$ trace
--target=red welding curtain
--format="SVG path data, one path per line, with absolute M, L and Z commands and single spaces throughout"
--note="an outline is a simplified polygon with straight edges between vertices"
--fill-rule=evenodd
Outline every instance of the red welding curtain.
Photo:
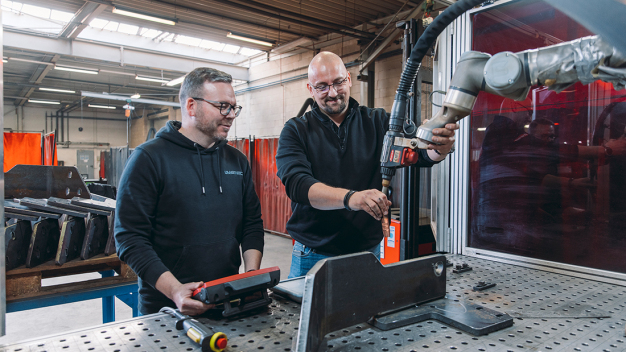
M 43 165 L 58 166 L 57 158 L 55 137 L 54 133 L 50 133 L 43 136 L 43 140 L 44 156 Z
M 42 165 L 41 140 L 41 134 L 37 133 L 4 133 L 4 172 L 6 172 L 14 166 L 18 164 L 35 165 Z
M 275 160 L 278 144 L 278 138 L 268 138 L 266 139 L 256 139 L 252 165 L 254 183 L 256 192 L 259 197 L 264 225 L 264 229 L 283 233 L 287 233 L 286 228 L 286 224 L 291 215 L 290 199 L 287 197 L 284 186 L 276 174 L 277 170 Z M 242 140 L 230 141 L 229 144 L 239 150 L 247 156 L 250 162 L 250 156 L 249 139 Z

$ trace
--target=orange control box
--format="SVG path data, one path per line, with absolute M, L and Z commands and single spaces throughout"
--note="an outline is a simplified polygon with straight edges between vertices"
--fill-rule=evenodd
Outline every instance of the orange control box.
M 390 225 L 390 236 L 387 238 L 383 238 L 383 239 L 380 245 L 380 260 L 383 265 L 394 263 L 400 261 L 400 221 L 391 218 Z

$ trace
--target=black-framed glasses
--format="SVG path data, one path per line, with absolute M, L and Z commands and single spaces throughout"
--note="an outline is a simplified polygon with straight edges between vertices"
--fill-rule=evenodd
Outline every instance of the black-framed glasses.
M 338 90 L 347 82 L 348 78 L 349 77 L 347 77 L 342 80 L 329 85 L 325 84 L 324 84 L 312 87 L 319 93 L 325 93 L 329 91 L 331 86 L 335 88 L 336 91 L 340 91 Z
M 192 99 L 199 101 L 203 101 L 208 103 L 216 107 L 217 109 L 217 104 L 219 104 L 220 114 L 224 116 L 228 116 L 233 109 L 235 116 L 236 118 L 240 113 L 242 109 L 242 106 L 237 105 L 233 105 L 229 103 L 225 102 L 219 102 L 196 97 L 192 97 Z

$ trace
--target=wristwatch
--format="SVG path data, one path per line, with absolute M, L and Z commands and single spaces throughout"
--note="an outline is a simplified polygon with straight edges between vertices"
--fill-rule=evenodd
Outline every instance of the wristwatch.
M 609 146 L 604 145 L 605 153 L 606 156 L 612 156 L 613 152 L 612 148 L 608 147 Z

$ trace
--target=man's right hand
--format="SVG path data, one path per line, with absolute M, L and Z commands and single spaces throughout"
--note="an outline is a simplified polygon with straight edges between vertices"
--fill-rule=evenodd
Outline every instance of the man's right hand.
M 378 190 L 372 189 L 354 193 L 350 198 L 349 203 L 349 207 L 353 210 L 361 210 L 365 211 L 377 220 L 381 220 L 383 215 L 387 215 L 388 210 L 392 203 L 387 198 L 385 194 Z
M 198 300 L 192 299 L 193 292 L 204 285 L 204 282 L 194 282 L 185 284 L 181 284 L 174 276 L 171 272 L 167 271 L 160 276 L 156 283 L 156 288 L 174 302 L 181 313 L 187 315 L 199 315 L 214 307 L 214 305 L 208 305 Z
M 194 316 L 199 315 L 214 307 L 214 305 L 208 305 L 198 300 L 192 298 L 192 294 L 196 289 L 200 288 L 205 284 L 202 282 L 191 282 L 193 283 L 181 284 L 172 291 L 172 299 L 175 303 L 177 307 L 182 314 Z

